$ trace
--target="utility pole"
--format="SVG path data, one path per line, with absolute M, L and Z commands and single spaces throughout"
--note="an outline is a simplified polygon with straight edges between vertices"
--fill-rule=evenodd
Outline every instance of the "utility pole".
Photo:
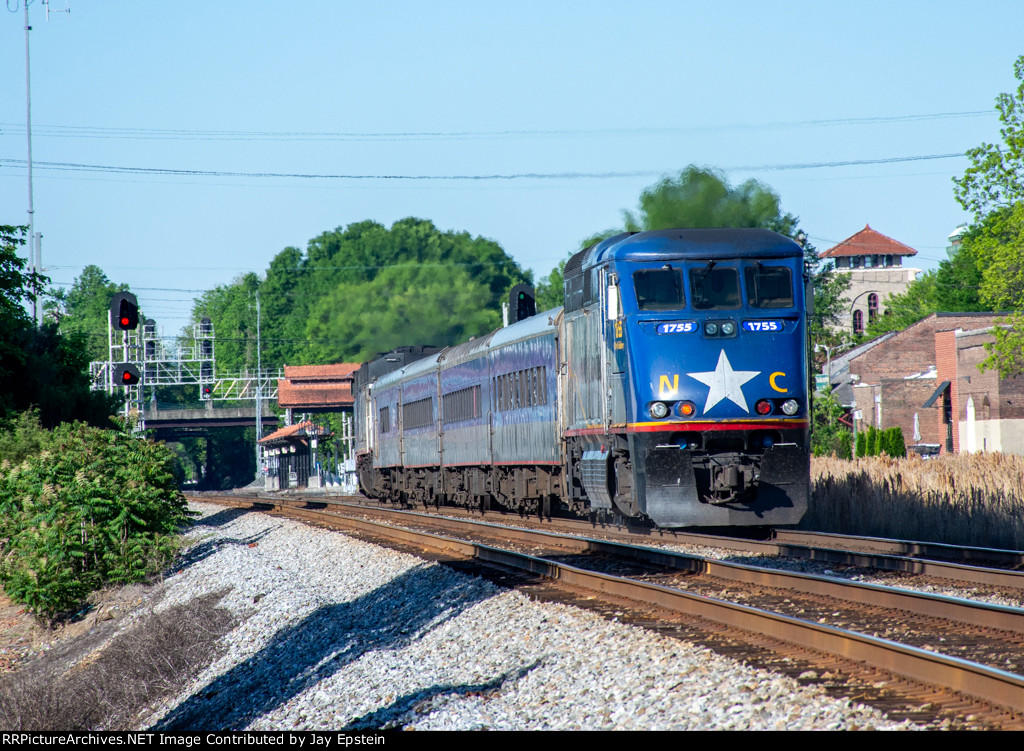
M 30 68 L 30 48 L 29 39 L 31 28 L 29 20 L 28 0 L 23 0 L 24 8 L 26 95 L 27 164 L 28 168 L 28 204 L 29 226 L 29 252 L 31 269 L 37 273 L 41 272 L 40 260 L 37 256 L 38 250 L 38 244 L 34 230 L 33 172 L 32 149 L 31 108 Z M 41 320 L 42 311 L 40 302 L 37 294 L 33 299 L 33 316 L 38 324 Z
M 32 0 L 22 0 L 24 13 L 25 46 L 26 110 L 28 201 L 29 229 L 29 260 L 31 269 L 38 274 L 42 274 L 41 247 L 42 235 L 34 230 L 33 160 L 32 155 L 31 102 L 30 69 L 30 33 L 31 29 L 28 6 Z M 37 293 L 33 298 L 33 315 L 37 326 L 42 326 L 43 312 L 42 303 Z M 41 0 L 46 10 L 48 21 L 51 12 L 56 13 L 61 12 L 70 14 L 70 7 L 57 11 L 51 11 L 48 0 Z
M 258 289 L 255 294 L 256 300 L 257 328 L 257 366 L 256 389 L 256 412 L 255 416 L 256 430 L 255 452 L 256 456 L 256 480 L 261 479 L 262 473 L 261 448 L 259 442 L 262 437 L 262 400 L 261 389 L 263 373 L 261 365 L 260 306 Z

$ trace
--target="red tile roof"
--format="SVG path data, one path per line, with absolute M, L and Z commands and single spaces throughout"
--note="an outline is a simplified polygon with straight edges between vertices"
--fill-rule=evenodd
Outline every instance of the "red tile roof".
M 283 408 L 309 408 L 314 409 L 351 408 L 353 404 L 352 386 L 355 372 L 360 365 L 356 363 L 339 363 L 327 365 L 284 366 L 285 380 L 278 380 L 278 405 Z
M 291 408 L 314 407 L 322 408 L 335 407 L 351 407 L 354 402 L 350 384 L 305 382 L 294 383 L 286 380 L 279 380 L 278 385 L 278 405 L 282 408 Z
M 285 378 L 293 381 L 322 380 L 352 380 L 354 371 L 361 366 L 357 363 L 338 363 L 328 365 L 284 366 Z
M 820 254 L 820 258 L 831 258 L 843 256 L 880 255 L 892 255 L 909 256 L 916 255 L 917 251 L 910 247 L 876 231 L 867 225 L 863 229 L 832 248 Z
M 299 437 L 315 436 L 319 437 L 329 435 L 330 431 L 313 424 L 312 421 L 304 421 L 293 425 L 283 427 L 259 440 L 258 443 L 264 443 L 279 440 L 290 437 L 301 438 Z

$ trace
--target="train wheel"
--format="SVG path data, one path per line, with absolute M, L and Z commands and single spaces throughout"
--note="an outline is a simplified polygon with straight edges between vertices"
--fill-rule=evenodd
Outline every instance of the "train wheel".
M 628 454 L 623 453 L 615 456 L 614 472 L 615 486 L 616 484 L 613 500 L 615 506 L 625 517 L 635 517 L 641 515 L 641 511 L 636 502 L 632 482 L 632 469 Z

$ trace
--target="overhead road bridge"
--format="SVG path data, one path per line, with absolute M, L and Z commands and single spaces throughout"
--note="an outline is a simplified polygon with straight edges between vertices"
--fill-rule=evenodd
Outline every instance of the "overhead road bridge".
M 187 436 L 206 436 L 211 429 L 221 428 L 256 427 L 256 412 L 254 406 L 242 407 L 214 408 L 211 403 L 207 403 L 211 405 L 204 409 L 147 409 L 145 416 L 145 429 L 155 431 L 154 436 L 157 440 L 171 441 Z M 278 418 L 266 403 L 263 403 L 262 424 L 277 426 Z

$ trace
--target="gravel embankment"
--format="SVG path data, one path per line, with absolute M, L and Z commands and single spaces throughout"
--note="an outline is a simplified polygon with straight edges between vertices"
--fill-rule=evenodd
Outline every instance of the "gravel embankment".
M 340 729 L 344 728 L 483 729 L 893 729 L 913 726 L 890 721 L 874 709 L 830 698 L 790 679 L 750 668 L 700 648 L 567 606 L 532 602 L 520 594 L 418 559 L 336 534 L 259 514 L 195 504 L 204 516 L 190 533 L 193 543 L 178 571 L 169 576 L 160 609 L 217 590 L 229 590 L 222 603 L 239 617 L 239 625 L 227 636 L 227 651 L 176 698 L 158 709 L 150 720 L 155 729 Z

